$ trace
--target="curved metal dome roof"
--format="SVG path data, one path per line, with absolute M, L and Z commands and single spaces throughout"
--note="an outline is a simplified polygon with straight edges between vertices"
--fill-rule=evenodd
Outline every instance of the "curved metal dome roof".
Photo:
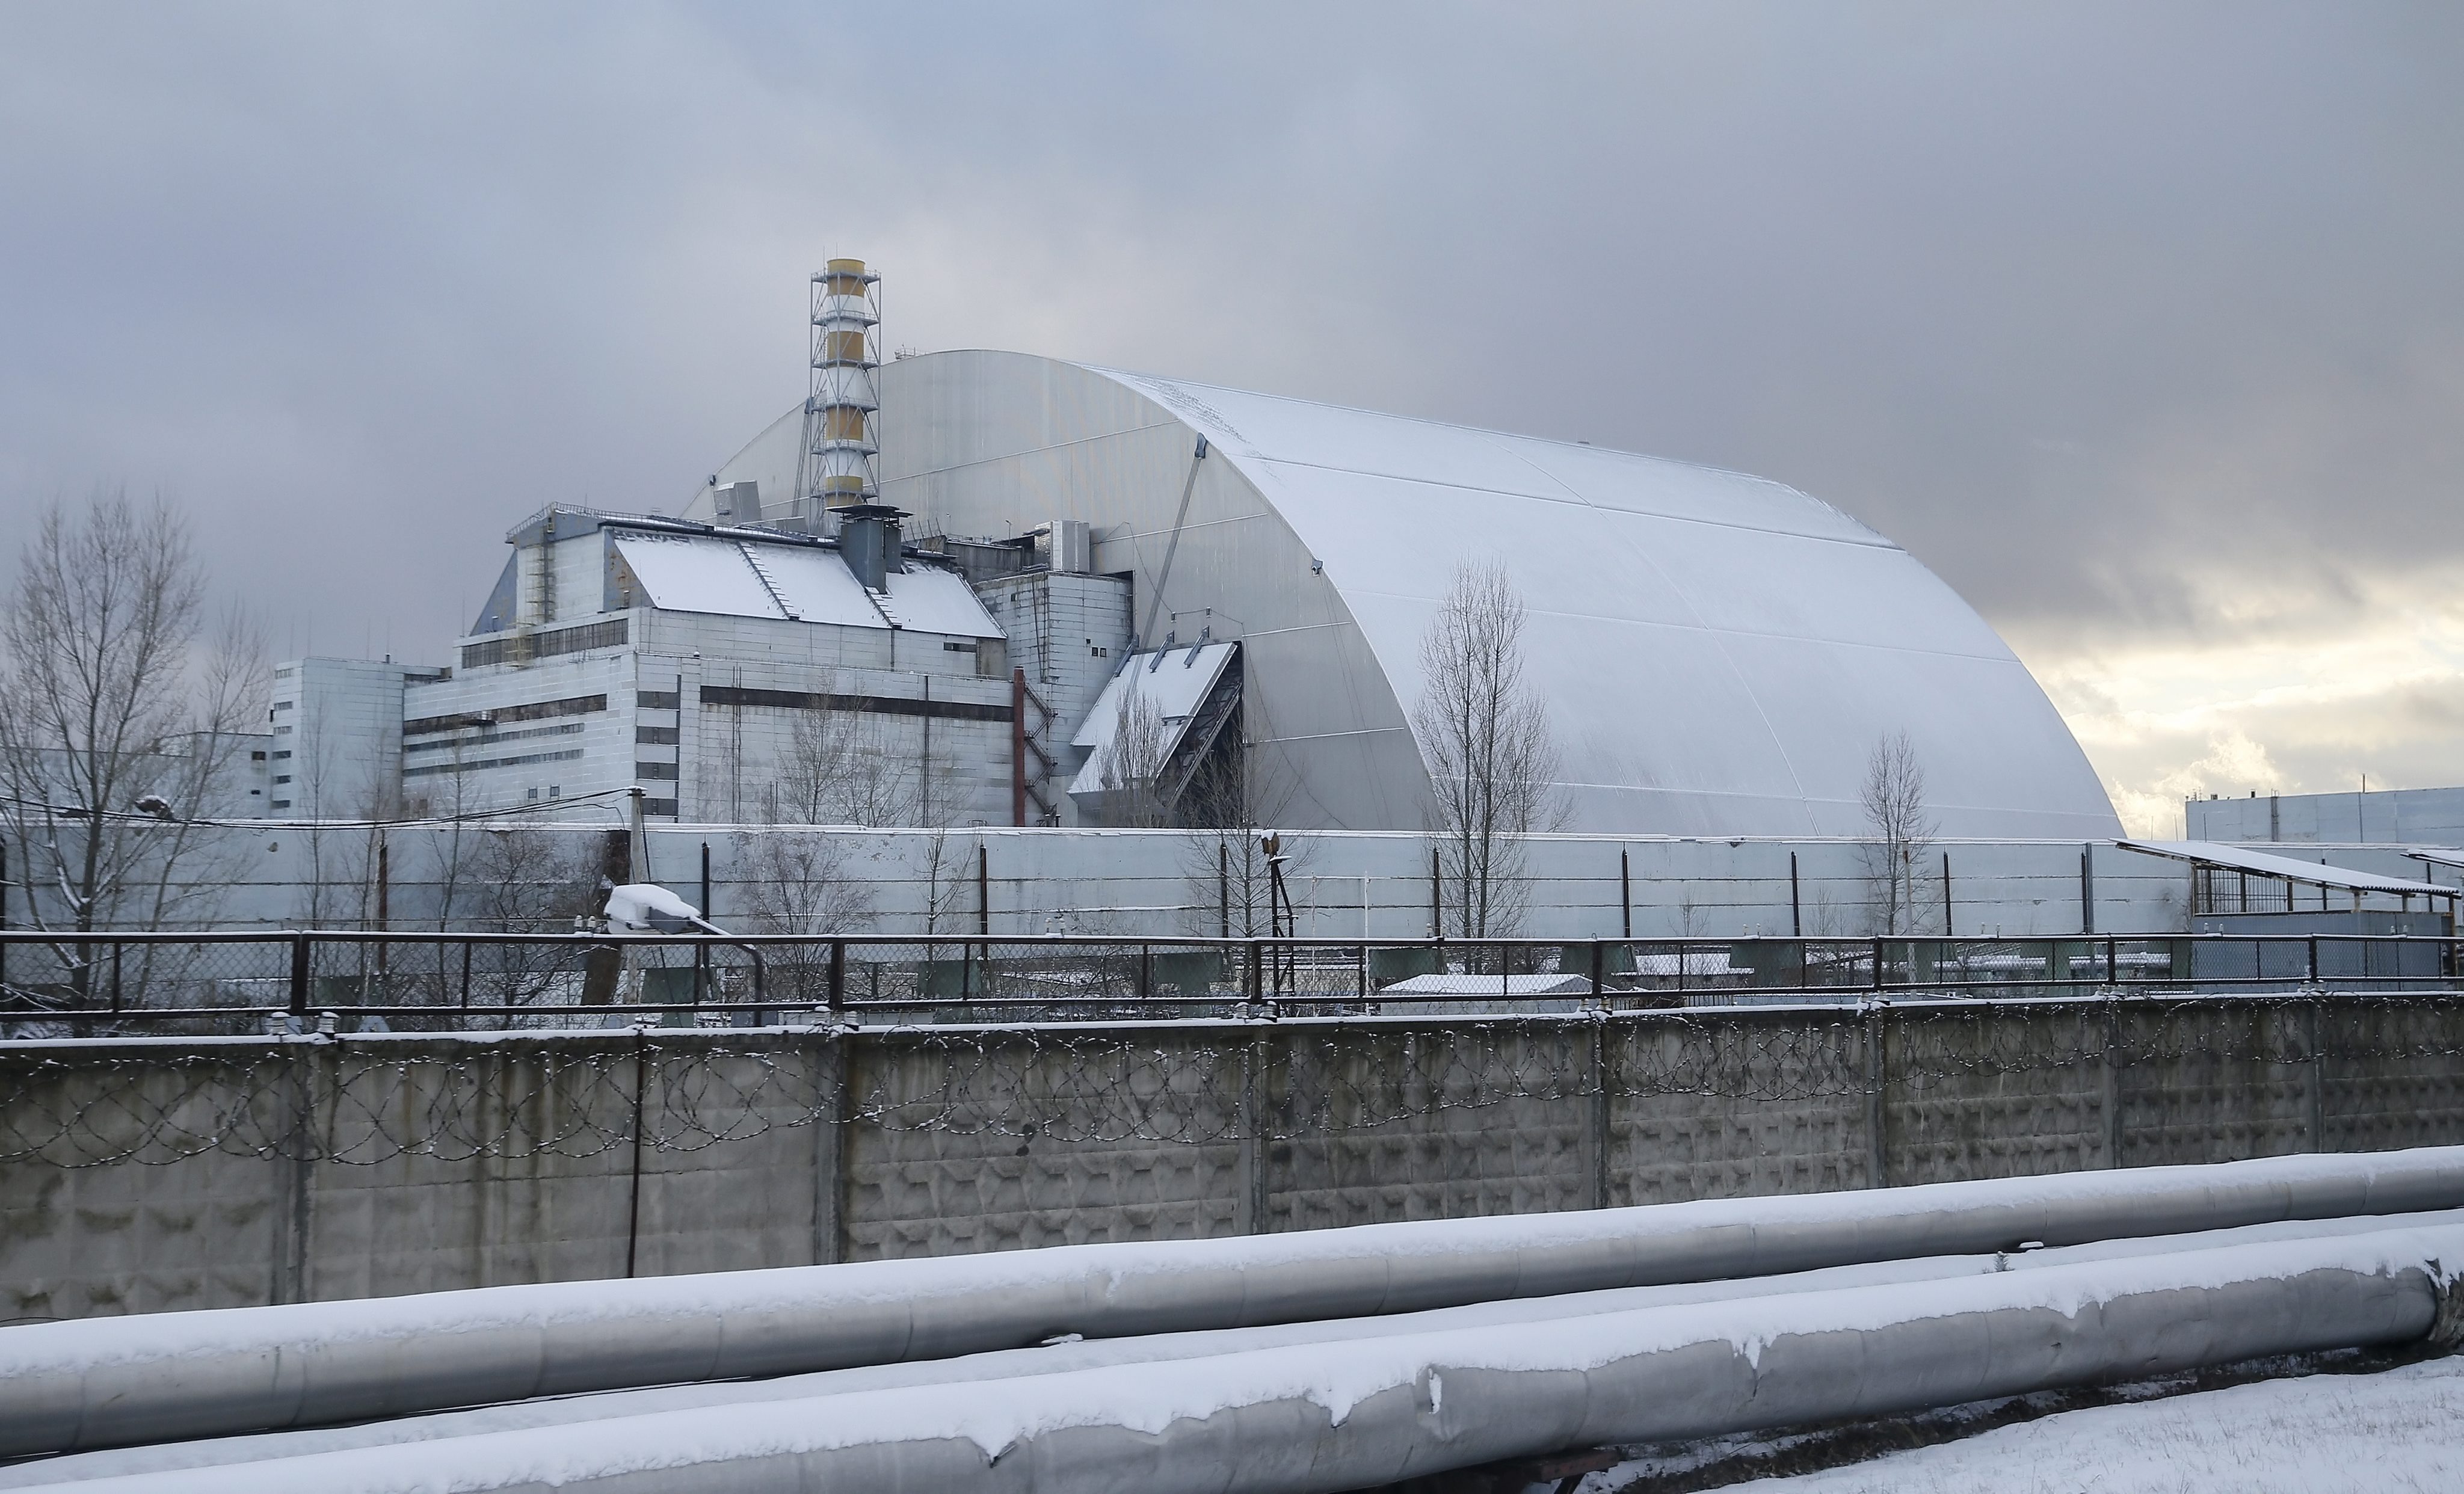
M 1419 829 L 1427 785 L 1406 720 L 1422 686 L 1419 643 L 1462 560 L 1499 560 L 1528 602 L 1527 675 L 1548 702 L 1561 755 L 1569 830 L 1731 836 L 1862 834 L 1857 789 L 1876 741 L 1904 730 L 1925 766 L 1929 803 L 1946 836 L 2110 838 L 2120 827 L 2095 773 L 2036 683 L 1989 626 L 1947 585 L 1891 541 L 1840 512 L 1780 483 L 1666 460 L 1011 354 L 963 352 L 905 359 L 882 369 L 884 496 L 956 534 L 1013 534 L 1063 516 L 1097 526 L 1097 569 L 1135 575 L 1142 619 L 1159 586 L 1179 639 L 1242 637 L 1248 651 L 1253 750 L 1287 781 L 1288 824 Z M 783 498 L 793 472 L 797 419 L 791 414 L 732 461 L 720 480 L 759 479 L 765 497 Z

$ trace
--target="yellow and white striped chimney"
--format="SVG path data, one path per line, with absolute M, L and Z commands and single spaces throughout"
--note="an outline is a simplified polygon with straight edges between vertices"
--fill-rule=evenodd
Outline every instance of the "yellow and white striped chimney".
M 879 363 L 880 278 L 856 258 L 833 258 L 810 278 L 810 379 L 798 476 L 798 516 L 818 530 L 827 522 L 827 511 L 871 500 L 879 493 L 874 462 L 878 452 L 876 371 Z

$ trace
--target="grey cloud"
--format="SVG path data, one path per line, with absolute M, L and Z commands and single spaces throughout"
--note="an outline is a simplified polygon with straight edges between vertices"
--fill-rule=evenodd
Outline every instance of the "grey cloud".
M 1642 450 L 1771 474 L 1839 503 L 1912 547 L 1998 623 L 2041 638 L 2216 637 L 2234 585 L 2280 586 L 2313 622 L 2367 608 L 2371 579 L 2464 554 L 2464 283 L 2460 283 L 2463 12 L 2433 5 L 2278 5 L 842 8 L 11 8 L 0 25 L 0 545 L 34 501 L 102 481 L 172 491 L 207 523 L 225 589 L 261 601 L 297 646 L 435 655 L 495 571 L 496 534 L 545 500 L 667 505 L 797 395 L 802 275 L 827 252 L 864 253 L 888 271 L 893 343 L 1012 346 Z

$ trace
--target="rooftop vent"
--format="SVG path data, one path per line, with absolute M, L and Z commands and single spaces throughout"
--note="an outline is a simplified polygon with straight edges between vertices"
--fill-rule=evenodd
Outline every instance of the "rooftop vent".
M 908 516 L 893 506 L 868 503 L 849 505 L 836 509 L 840 553 L 853 575 L 870 591 L 886 591 L 886 576 L 891 573 L 903 573 L 901 520 Z

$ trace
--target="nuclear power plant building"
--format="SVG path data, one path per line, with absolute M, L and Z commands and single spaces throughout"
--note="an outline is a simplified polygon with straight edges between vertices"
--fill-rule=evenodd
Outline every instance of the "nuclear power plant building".
M 859 494 L 903 516 L 905 539 L 972 580 L 1001 626 L 1018 680 L 1011 799 L 1018 823 L 1102 823 L 1105 799 L 1097 772 L 1125 688 L 1148 692 L 1165 724 L 1157 780 L 1167 800 L 1196 780 L 1207 756 L 1236 750 L 1265 820 L 1290 828 L 1423 829 L 1431 788 L 1411 714 L 1424 686 L 1421 642 L 1462 563 L 1499 561 L 1529 606 L 1524 661 L 1558 743 L 1564 827 L 1591 833 L 1706 836 L 1864 834 L 1859 787 L 1878 741 L 1904 732 L 1917 752 L 1944 836 L 2101 839 L 2121 828 L 2094 771 L 2040 688 L 1987 623 L 1904 550 L 1845 514 L 1779 483 L 1683 463 L 1000 352 L 955 351 L 900 358 L 876 368 L 878 490 Z M 818 443 L 806 406 L 754 438 L 684 511 L 703 524 L 829 527 L 828 512 L 797 502 L 803 449 Z

